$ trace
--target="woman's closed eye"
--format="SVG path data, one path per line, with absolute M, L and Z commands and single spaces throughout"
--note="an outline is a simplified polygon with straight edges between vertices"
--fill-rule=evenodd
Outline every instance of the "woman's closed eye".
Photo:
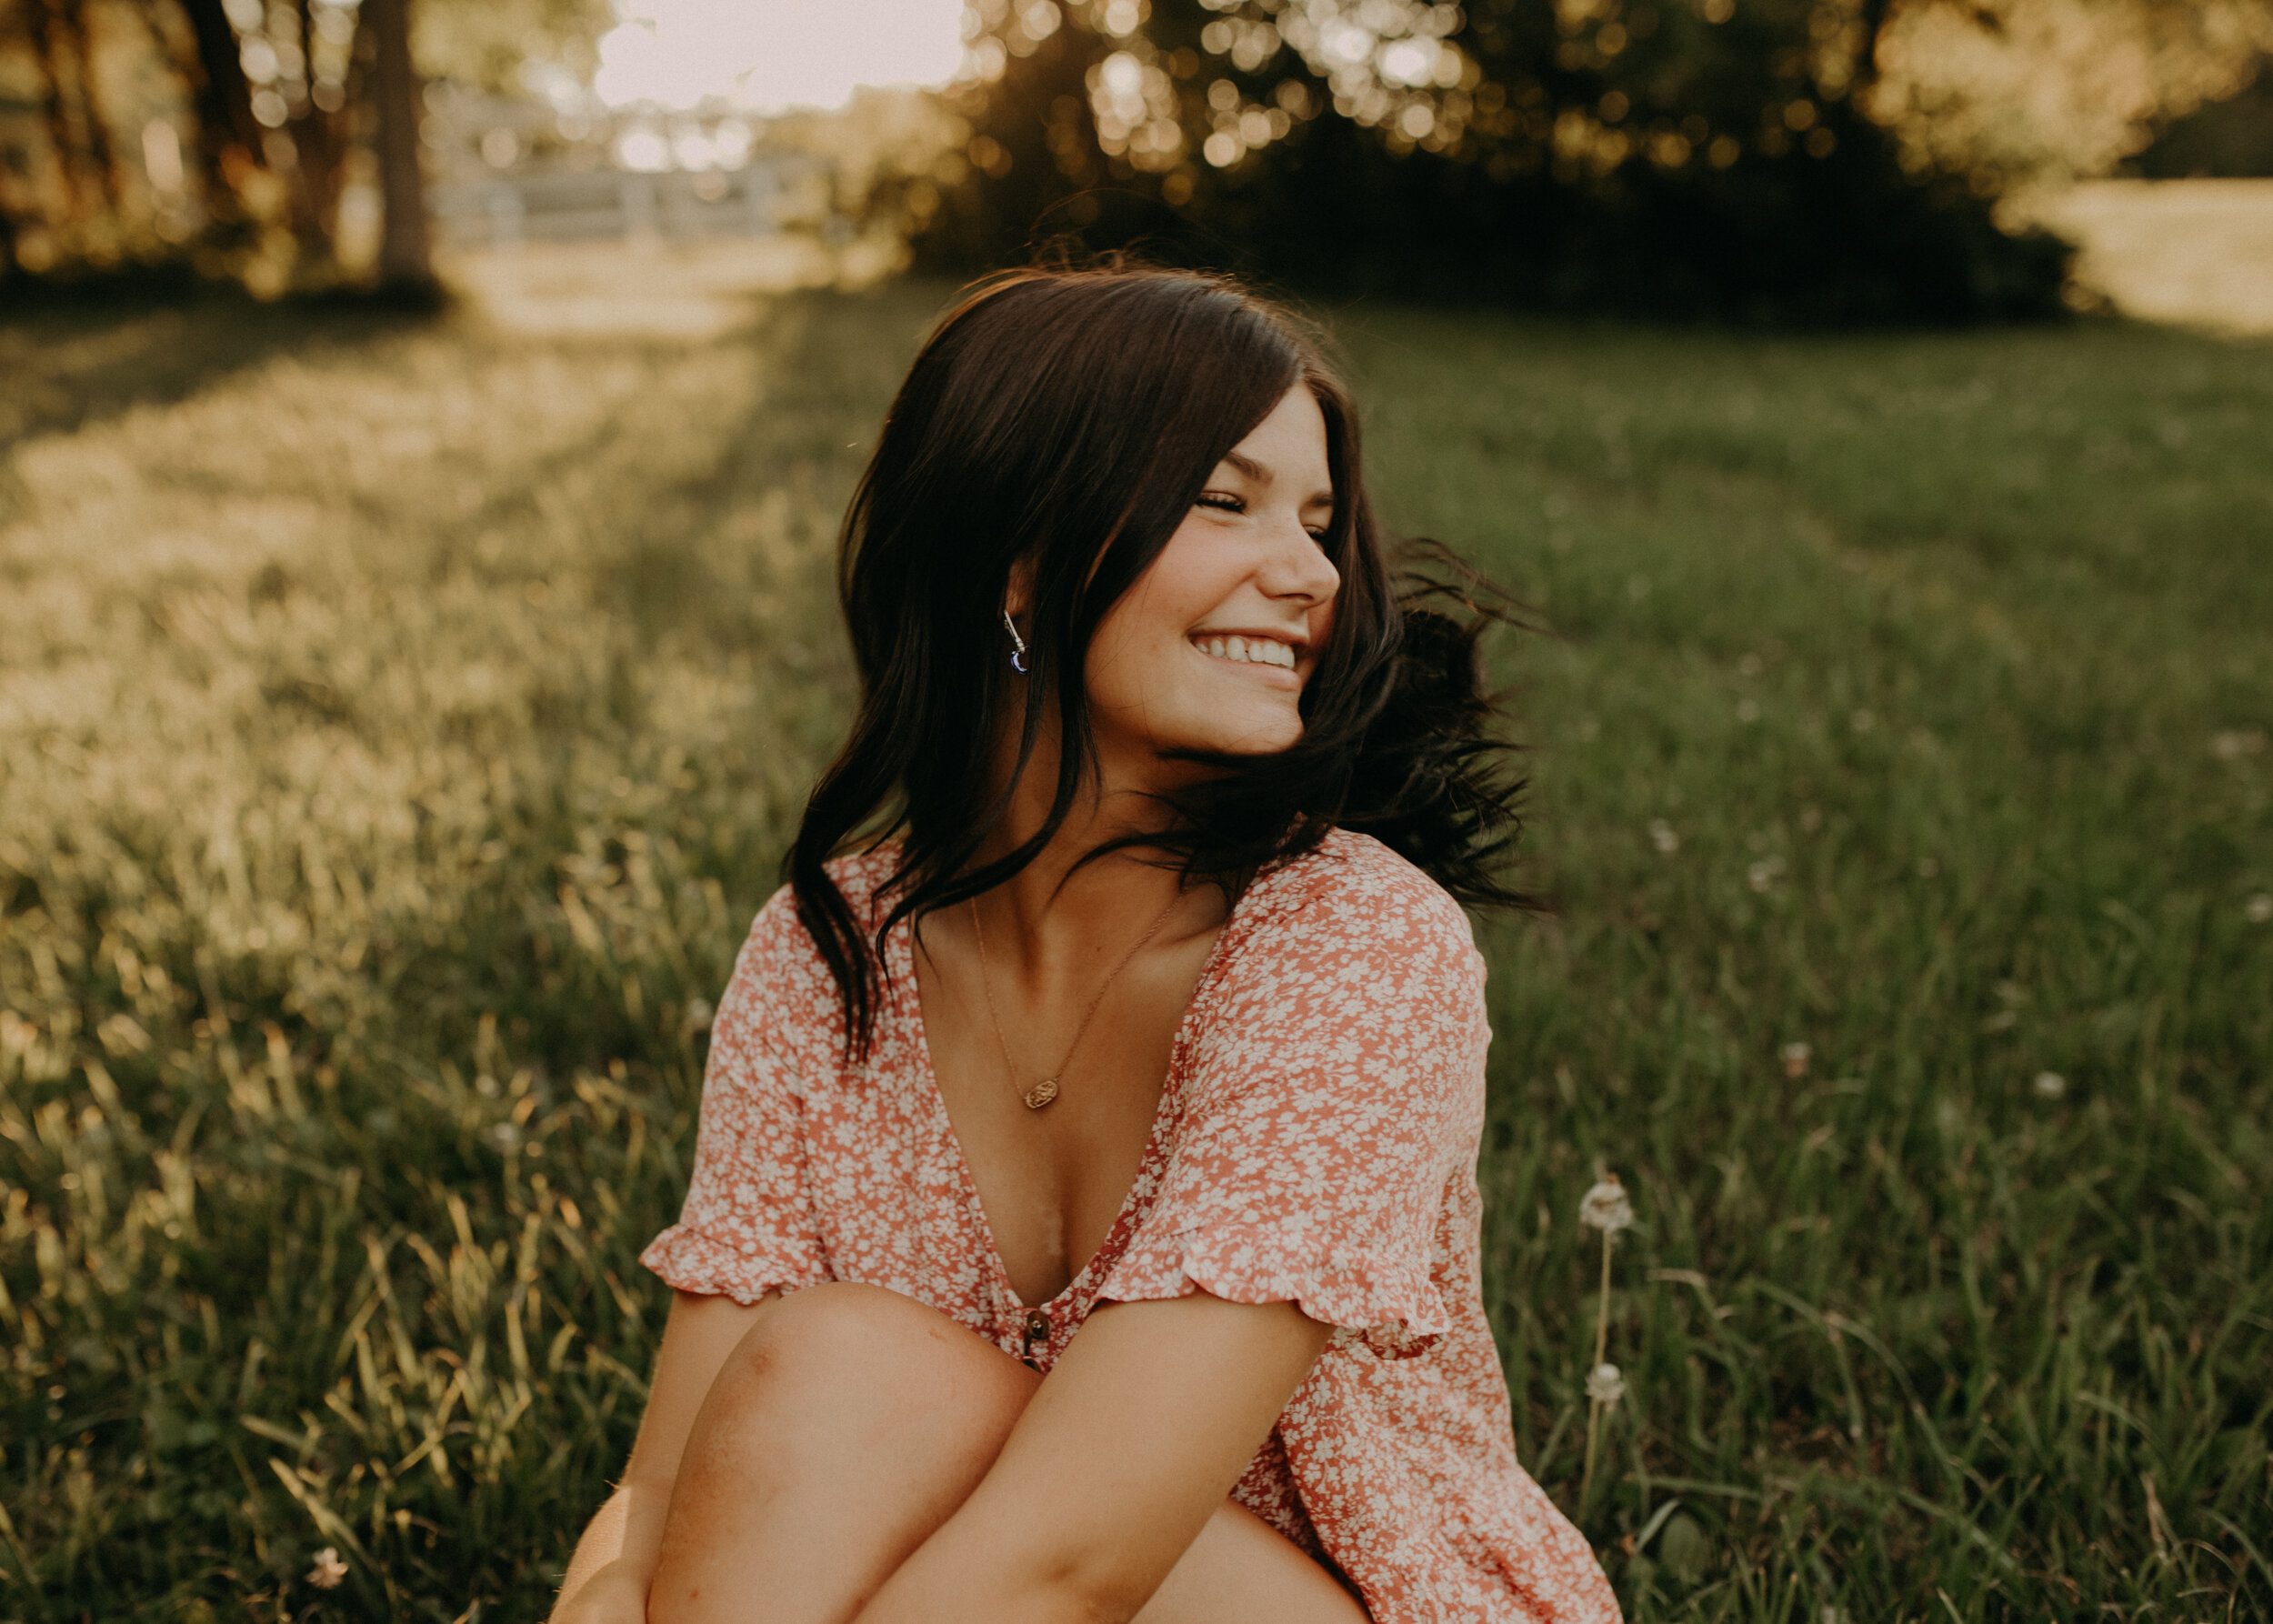
M 1249 509 L 1246 498 L 1229 493 L 1218 492 L 1204 492 L 1196 501 L 1195 505 L 1230 514 L 1245 514 Z M 1325 521 L 1306 523 L 1304 527 L 1314 540 L 1323 544 L 1330 530 L 1331 517 Z

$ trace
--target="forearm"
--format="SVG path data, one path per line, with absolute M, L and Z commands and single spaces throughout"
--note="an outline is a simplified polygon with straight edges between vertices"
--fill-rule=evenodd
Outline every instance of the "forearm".
M 885 1583 L 857 1617 L 857 1624 L 1109 1624 L 1134 1618 L 1207 1527 L 1325 1342 L 1328 1331 L 1287 1302 L 1243 1306 L 1197 1294 L 1180 1299 L 1100 1307 L 1033 1397 L 978 1488 Z
M 856 1624 L 1120 1624 L 1140 1610 L 1150 1591 L 1132 1584 L 1127 1563 L 1115 1560 L 1112 1539 L 1083 1539 L 1080 1531 L 1050 1526 L 1047 1508 L 1028 1505 L 1015 1520 L 988 1516 L 981 1507 L 969 1506 L 896 1570 L 857 1615 Z M 1124 1534 L 1141 1539 L 1142 1530 L 1124 1529 Z
M 591 1520 L 576 1546 L 550 1618 L 560 1624 L 644 1624 L 647 1591 L 659 1560 L 670 1488 L 628 1481 L 616 1489 Z

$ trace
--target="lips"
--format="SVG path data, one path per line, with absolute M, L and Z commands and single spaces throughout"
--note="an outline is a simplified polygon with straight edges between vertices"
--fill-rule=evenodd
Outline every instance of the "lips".
M 1220 634 L 1204 633 L 1193 635 L 1188 641 L 1205 655 L 1231 663 L 1259 665 L 1292 671 L 1297 665 L 1296 646 L 1279 639 L 1255 634 Z

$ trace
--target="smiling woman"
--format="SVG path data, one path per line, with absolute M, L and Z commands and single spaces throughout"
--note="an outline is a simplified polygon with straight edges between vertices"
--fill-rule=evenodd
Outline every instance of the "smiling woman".
M 1153 1624 L 1604 1621 L 1617 1609 L 1590 1550 L 1516 1462 L 1505 1384 L 1479 1298 L 1476 1156 L 1483 1118 L 1482 967 L 1457 900 L 1510 901 L 1489 865 L 1514 828 L 1467 627 L 1399 597 L 1366 499 L 1349 395 L 1287 315 L 1219 278 L 1116 269 L 1011 276 L 976 292 L 942 321 L 904 383 L 848 516 L 841 586 L 865 695 L 851 739 L 813 795 L 784 888 L 759 916 L 718 1009 L 686 1207 L 643 1259 L 678 1292 L 626 1479 L 582 1539 L 556 1619 L 696 1624 L 761 1615 L 780 1623 L 1140 1619 Z

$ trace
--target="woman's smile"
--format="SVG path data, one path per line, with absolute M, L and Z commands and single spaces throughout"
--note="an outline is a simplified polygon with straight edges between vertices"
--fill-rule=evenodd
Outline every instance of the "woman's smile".
M 1255 675 L 1265 676 L 1286 673 L 1283 682 L 1299 686 L 1299 678 L 1295 677 L 1298 659 L 1298 642 L 1285 637 L 1259 631 L 1228 632 L 1208 629 L 1192 632 L 1187 640 L 1202 654 L 1219 663 L 1261 667 Z

